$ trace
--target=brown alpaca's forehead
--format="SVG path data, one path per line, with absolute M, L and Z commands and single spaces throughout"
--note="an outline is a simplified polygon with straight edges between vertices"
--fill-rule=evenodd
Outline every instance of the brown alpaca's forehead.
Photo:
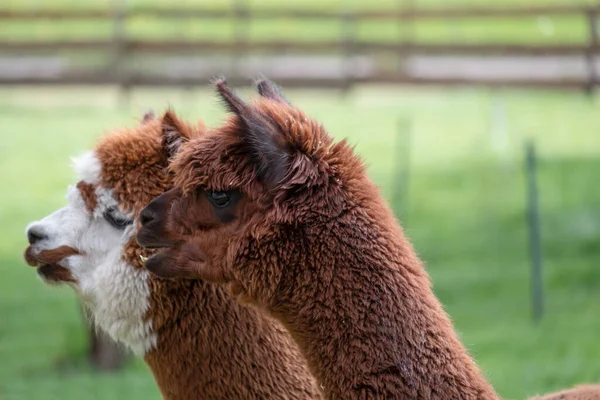
M 170 168 L 175 176 L 175 185 L 181 188 L 185 194 L 193 193 L 197 188 L 201 187 L 210 190 L 228 190 L 243 187 L 257 178 L 252 167 L 248 162 L 248 155 L 245 151 L 243 144 L 236 132 L 237 126 L 235 122 L 230 120 L 222 129 L 212 132 L 204 137 L 191 140 L 183 146 L 182 150 L 171 163 Z

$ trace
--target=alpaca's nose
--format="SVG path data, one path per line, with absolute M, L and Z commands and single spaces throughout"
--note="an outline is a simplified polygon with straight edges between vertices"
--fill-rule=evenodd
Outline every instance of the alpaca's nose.
M 149 207 L 145 207 L 140 214 L 139 219 L 142 226 L 144 226 L 152 222 L 155 218 L 155 214 Z
M 27 237 L 30 244 L 32 245 L 40 241 L 48 238 L 48 236 L 42 232 L 41 231 L 38 227 L 34 226 L 31 226 L 27 231 Z

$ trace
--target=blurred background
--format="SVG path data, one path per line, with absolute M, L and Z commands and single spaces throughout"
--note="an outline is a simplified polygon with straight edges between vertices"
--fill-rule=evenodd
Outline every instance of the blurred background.
M 149 107 L 160 113 L 170 106 L 189 120 L 204 119 L 210 126 L 221 122 L 224 114 L 207 83 L 221 73 L 248 96 L 250 79 L 261 73 L 282 85 L 289 100 L 323 123 L 336 138 L 348 137 L 368 164 L 370 174 L 388 198 L 430 272 L 435 291 L 452 318 L 464 342 L 501 396 L 516 399 L 581 383 L 600 381 L 600 103 L 598 93 L 598 2 L 575 0 L 389 0 L 367 1 L 315 0 L 159 1 L 4 0 L 0 5 L 0 236 L 0 399 L 160 399 L 159 393 L 145 364 L 89 330 L 79 304 L 71 288 L 45 286 L 22 260 L 26 224 L 64 205 L 66 185 L 75 181 L 68 158 L 92 147 L 98 138 L 116 128 L 135 125 Z

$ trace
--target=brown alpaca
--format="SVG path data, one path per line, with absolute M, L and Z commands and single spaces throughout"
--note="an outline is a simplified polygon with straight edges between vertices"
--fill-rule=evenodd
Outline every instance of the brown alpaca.
M 135 242 L 133 220 L 148 201 L 172 187 L 172 179 L 167 170 L 168 160 L 177 150 L 181 142 L 200 135 L 204 129 L 187 125 L 178 120 L 170 111 L 160 121 L 147 114 L 142 124 L 134 129 L 120 130 L 102 139 L 93 151 L 83 156 L 76 164 L 82 180 L 69 191 L 69 205 L 41 221 L 31 224 L 27 231 L 31 244 L 26 253 L 27 262 L 39 267 L 38 273 L 48 282 L 69 282 L 89 308 L 97 324 L 114 338 L 123 342 L 143 358 L 151 370 L 164 399 L 317 399 L 321 397 L 304 361 L 288 333 L 276 322 L 261 315 L 256 311 L 240 305 L 221 288 L 201 280 L 177 281 L 161 279 L 143 270 L 141 256 L 151 255 Z
M 600 400 L 600 385 L 586 384 L 588 385 L 578 385 L 571 389 L 568 389 L 553 393 L 540 396 L 536 396 L 529 399 L 530 400 Z
M 221 80 L 217 82 L 218 92 L 233 115 L 222 127 L 187 143 L 171 164 L 177 187 L 156 199 L 139 215 L 142 226 L 138 238 L 143 245 L 168 248 L 149 259 L 145 266 L 157 275 L 172 278 L 200 278 L 227 285 L 235 296 L 262 309 L 282 322 L 298 343 L 320 385 L 329 399 L 497 399 L 496 394 L 457 337 L 450 320 L 432 291 L 428 275 L 376 187 L 367 176 L 363 164 L 345 141 L 335 143 L 322 126 L 285 101 L 275 86 L 266 80 L 257 84 L 261 97 L 251 105 L 243 102 Z

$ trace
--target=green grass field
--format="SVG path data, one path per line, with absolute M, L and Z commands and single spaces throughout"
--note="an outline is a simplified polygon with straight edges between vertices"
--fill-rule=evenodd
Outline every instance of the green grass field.
M 546 44 L 569 43 L 585 44 L 588 36 L 587 20 L 582 16 L 542 16 L 538 18 L 503 18 L 447 20 L 422 20 L 414 23 L 414 40 L 423 43 L 519 43 Z M 131 37 L 161 40 L 167 39 L 233 41 L 235 33 L 235 21 L 231 19 L 210 20 L 203 19 L 176 20 L 145 18 L 128 19 L 125 29 Z M 39 20 L 34 22 L 22 21 L 3 21 L 0 27 L 0 40 L 63 40 L 108 39 L 113 33 L 113 24 L 107 21 L 49 21 Z M 340 21 L 294 20 L 281 18 L 252 21 L 245 36 L 250 40 L 283 40 L 290 39 L 306 41 L 341 40 L 345 28 Z M 248 0 L 245 4 L 252 10 L 289 8 L 296 9 L 353 11 L 370 10 L 397 10 L 402 2 L 398 0 L 381 0 L 374 2 L 339 0 L 294 0 L 283 2 L 275 0 Z M 96 9 L 110 9 L 114 3 L 110 0 L 93 0 L 89 1 L 61 0 L 49 2 L 42 0 L 24 0 L 20 1 L 10 1 L 0 9 L 53 10 Z M 406 24 L 392 21 L 372 21 L 358 23 L 356 40 L 390 42 L 396 42 L 406 29 Z M 168 3 L 168 8 L 205 8 L 233 10 L 235 2 L 229 1 L 205 0 L 201 2 L 190 2 L 186 0 L 176 0 Z M 488 0 L 413 0 L 416 6 L 425 8 L 461 6 L 491 6 Z M 561 4 L 592 4 L 587 0 L 528 0 L 527 4 L 534 5 Z M 165 7 L 165 3 L 158 0 L 129 0 L 126 4 L 126 9 L 134 9 L 141 6 Z M 497 0 L 492 6 L 522 6 L 522 0 Z
M 333 92 L 290 91 L 287 97 L 326 125 L 335 137 L 348 137 L 368 163 L 370 174 L 398 210 L 401 220 L 432 276 L 435 291 L 452 317 L 463 341 L 502 396 L 513 400 L 583 382 L 600 381 L 600 187 L 597 180 L 600 167 L 600 102 L 575 93 L 510 91 L 498 92 L 470 89 L 450 90 L 362 87 L 343 98 Z M 148 90 L 134 92 L 130 107 L 117 107 L 116 92 L 111 89 L 70 88 L 66 89 L 5 88 L 0 90 L 0 180 L 4 189 L 0 201 L 0 399 L 159 399 L 159 394 L 144 364 L 136 360 L 122 372 L 96 375 L 85 365 L 86 335 L 76 298 L 70 288 L 44 286 L 20 257 L 26 244 L 24 226 L 63 205 L 66 185 L 74 181 L 68 158 L 92 146 L 97 138 L 114 128 L 133 124 L 149 106 L 159 111 L 170 105 L 187 118 L 205 118 L 211 125 L 219 122 L 223 115 L 212 93 L 204 90 L 192 92 Z M 526 138 L 535 138 L 540 155 L 539 173 L 542 214 L 546 315 L 539 325 L 530 320 L 528 260 L 522 144 Z M 505 103 L 506 128 L 491 124 L 492 104 Z M 394 171 L 408 159 L 410 178 L 406 189 Z M 495 148 L 494 125 L 506 145 Z M 412 126 L 410 137 L 398 132 L 398 126 Z M 410 156 L 403 155 L 402 146 L 410 142 Z

